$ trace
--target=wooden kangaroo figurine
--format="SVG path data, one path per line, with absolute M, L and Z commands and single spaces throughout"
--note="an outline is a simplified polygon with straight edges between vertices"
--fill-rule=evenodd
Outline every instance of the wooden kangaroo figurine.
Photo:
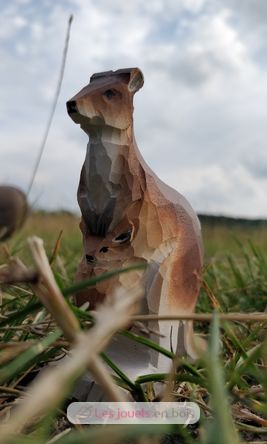
M 78 200 L 82 215 L 80 227 L 83 235 L 84 253 L 76 274 L 79 280 L 110 270 L 142 262 L 147 264 L 146 272 L 125 273 L 111 280 L 75 295 L 78 306 L 86 301 L 90 302 L 90 308 L 95 309 L 115 285 L 122 285 L 126 289 L 141 281 L 144 285 L 145 295 L 141 312 L 153 314 L 191 314 L 194 310 L 200 287 L 200 278 L 202 263 L 202 248 L 200 224 L 196 215 L 184 197 L 161 181 L 147 165 L 140 154 L 135 140 L 133 126 L 133 96 L 143 85 L 143 73 L 137 68 L 131 68 L 94 74 L 90 79 L 90 83 L 66 103 L 69 116 L 89 135 L 86 157 L 82 168 L 78 192 Z M 168 321 L 154 322 L 149 323 L 152 332 L 149 337 L 155 342 L 170 350 L 194 358 L 198 355 L 191 322 Z M 164 356 L 149 350 L 149 365 L 166 370 L 171 362 Z

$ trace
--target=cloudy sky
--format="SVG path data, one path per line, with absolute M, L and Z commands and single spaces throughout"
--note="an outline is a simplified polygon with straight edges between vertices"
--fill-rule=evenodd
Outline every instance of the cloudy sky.
M 86 137 L 66 114 L 65 102 L 87 83 L 92 72 L 135 66 L 141 67 L 145 77 L 145 85 L 135 97 L 135 127 L 138 144 L 145 159 L 161 178 L 185 195 L 198 212 L 255 217 L 267 217 L 267 1 L 263 0 L 59 0 L 0 0 L 0 126 L 1 132 L 0 155 L 0 182 L 14 184 L 26 189 L 36 157 L 55 91 L 69 13 L 74 14 L 67 64 L 60 98 L 46 148 L 31 196 L 31 202 L 50 209 L 64 208 L 77 210 L 76 191 L 87 142 Z

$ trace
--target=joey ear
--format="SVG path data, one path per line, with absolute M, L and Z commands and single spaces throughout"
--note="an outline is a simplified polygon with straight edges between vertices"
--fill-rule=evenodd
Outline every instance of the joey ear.
M 134 94 L 135 93 L 143 86 L 144 82 L 144 78 L 143 74 L 139 68 L 133 68 L 130 75 L 130 79 L 128 85 L 128 90 L 132 93 Z

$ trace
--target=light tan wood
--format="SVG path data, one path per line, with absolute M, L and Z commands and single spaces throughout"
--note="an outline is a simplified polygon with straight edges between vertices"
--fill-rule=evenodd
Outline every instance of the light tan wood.
M 141 281 L 145 288 L 145 295 L 140 312 L 161 315 L 173 313 L 180 314 L 193 313 L 199 292 L 202 263 L 202 247 L 200 223 L 195 213 L 185 198 L 160 180 L 145 162 L 139 151 L 135 140 L 133 126 L 133 96 L 143 85 L 143 74 L 137 67 L 95 74 L 91 78 L 89 84 L 67 102 L 68 113 L 75 123 L 79 124 L 89 137 L 85 161 L 82 168 L 78 192 L 78 200 L 82 215 L 80 227 L 83 235 L 84 253 L 77 272 L 77 279 L 81 280 L 114 269 L 142 262 L 147 264 L 146 272 L 126 273 L 104 283 L 97 284 L 95 288 L 86 290 L 75 296 L 78 306 L 89 300 L 91 310 L 95 309 L 116 286 L 120 285 L 127 290 Z M 173 321 L 161 323 L 156 320 L 150 322 L 149 327 L 160 332 L 162 335 L 150 334 L 150 338 L 164 347 L 195 358 L 197 353 L 191 321 Z M 151 351 L 151 363 L 158 368 L 165 357 Z

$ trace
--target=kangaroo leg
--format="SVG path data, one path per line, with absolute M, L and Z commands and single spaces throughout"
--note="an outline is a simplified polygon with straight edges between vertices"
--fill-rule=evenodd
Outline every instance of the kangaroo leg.
M 150 268 L 147 275 L 147 295 L 148 313 L 161 315 L 168 314 L 179 315 L 192 313 L 194 310 L 199 291 L 200 284 L 198 276 L 200 272 L 200 264 L 199 251 L 196 245 L 182 255 L 183 250 L 180 244 L 175 246 L 171 254 L 160 264 L 153 262 L 150 263 Z M 187 356 L 193 359 L 198 358 L 198 351 L 193 329 L 192 321 L 150 321 L 149 328 L 157 332 L 151 334 L 150 339 L 159 345 L 181 356 Z M 155 351 L 151 350 L 151 363 L 162 371 L 168 371 L 170 363 L 165 356 Z

